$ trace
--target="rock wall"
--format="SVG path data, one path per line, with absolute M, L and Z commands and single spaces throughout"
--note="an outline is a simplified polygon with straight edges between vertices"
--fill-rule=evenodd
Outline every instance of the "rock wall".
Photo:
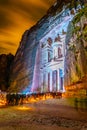
M 65 64 L 65 87 L 70 90 L 70 88 L 76 89 L 75 87 L 76 85 L 78 86 L 77 89 L 82 88 L 83 89 L 87 89 L 87 6 L 86 6 L 78 13 L 70 24 L 68 30 L 66 38 L 66 40 L 67 46 L 66 44 L 67 49 Z
M 69 1 L 65 0 L 62 1 L 60 0 L 60 2 L 56 3 L 49 9 L 47 13 L 41 20 L 37 22 L 37 24 L 30 29 L 26 31 L 25 32 L 22 37 L 19 47 L 15 56 L 14 62 L 12 66 L 10 78 L 10 86 L 9 91 L 12 92 L 30 92 L 32 88 L 31 89 L 32 85 L 34 72 L 35 69 L 36 55 L 39 43 L 39 40 L 50 31 L 58 24 L 60 24 L 63 17 L 62 12 L 64 12 L 64 15 L 74 15 L 71 11 L 71 14 L 68 14 L 69 7 L 71 7 L 71 3 L 70 5 Z M 67 67 L 65 69 L 66 75 L 65 80 L 65 84 L 67 85 L 71 84 L 71 80 L 72 78 L 70 76 L 71 76 L 73 71 L 72 70 L 71 68 L 73 68 L 74 72 L 74 76 L 76 72 L 75 66 L 71 67 L 71 63 L 72 64 L 76 61 L 75 58 L 74 53 L 69 49 L 67 52 L 66 56 L 67 57 L 65 58 L 69 60 L 65 60 L 65 64 Z M 73 57 L 73 62 L 71 62 L 70 56 Z M 69 73 L 67 73 L 67 69 L 68 67 Z M 76 76 L 78 79 L 77 73 Z M 80 59 L 79 62 L 81 62 Z M 69 75 L 69 81 L 68 78 Z M 80 45 L 79 47 L 81 47 Z M 83 70 L 82 71 L 83 73 Z
M 12 62 L 13 62 L 14 56 L 11 54 L 5 55 L 7 54 L 1 54 L 0 57 L 0 90 L 5 91 L 8 89 L 9 85 L 9 81 L 10 69 Z
M 46 35 L 47 32 L 52 28 L 51 25 L 55 22 L 55 18 L 58 14 L 57 12 L 57 15 L 56 14 L 58 5 L 57 3 L 55 4 L 49 9 L 47 13 L 41 20 L 37 22 L 37 24 L 28 30 L 26 31 L 25 32 L 22 37 L 19 47 L 15 56 L 14 62 L 12 68 L 10 78 L 10 86 L 9 91 L 16 92 L 23 92 L 30 91 L 31 89 L 33 79 L 34 69 L 36 53 L 39 43 L 39 40 L 45 35 Z

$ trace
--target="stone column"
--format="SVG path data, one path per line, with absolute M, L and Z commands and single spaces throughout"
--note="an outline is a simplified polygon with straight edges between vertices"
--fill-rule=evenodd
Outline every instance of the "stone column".
M 48 72 L 46 72 L 46 84 L 45 88 L 46 86 L 45 91 L 48 92 Z
M 44 69 L 43 74 L 43 92 L 46 92 L 46 73 Z
M 58 81 L 57 91 L 61 90 L 60 89 L 60 81 L 59 72 L 59 68 L 57 71 L 57 83 Z
M 41 76 L 39 79 L 41 90 L 41 94 L 44 90 L 43 89 L 43 73 L 42 71 L 40 76 Z
M 52 86 L 52 71 L 50 71 L 50 91 L 51 93 L 53 89 Z
M 64 76 L 63 79 L 63 92 L 65 92 L 64 81 Z

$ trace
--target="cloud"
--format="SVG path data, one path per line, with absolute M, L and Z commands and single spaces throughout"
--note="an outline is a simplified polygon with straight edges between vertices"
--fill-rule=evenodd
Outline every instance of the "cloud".
M 43 17 L 43 16 L 51 5 L 52 5 L 55 0 L 0 0 L 0 44 L 1 50 L 0 48 L 0 53 L 6 53 L 10 52 L 14 54 L 15 54 L 20 42 L 21 38 L 22 35 L 25 30 L 30 28 L 32 26 L 42 17 Z
M 5 54 L 5 52 L 9 53 L 8 48 L 0 47 L 0 54 Z
M 12 42 L 5 40 L 7 41 L 4 40 L 2 41 L 0 41 L 0 55 L 3 51 L 5 54 L 5 51 L 8 53 L 12 52 L 11 51 L 15 53 L 15 49 L 16 45 L 14 42 Z
M 0 11 L 0 28 L 4 28 L 10 26 L 14 26 L 13 21 L 9 19 L 8 14 L 6 16 L 6 13 L 1 10 Z
M 15 43 L 8 41 L 0 41 L 0 43 L 4 43 L 6 45 L 12 46 L 16 46 Z

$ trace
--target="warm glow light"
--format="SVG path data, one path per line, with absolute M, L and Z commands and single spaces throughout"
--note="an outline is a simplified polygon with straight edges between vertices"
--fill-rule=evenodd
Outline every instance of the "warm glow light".
M 24 106 L 20 106 L 16 108 L 19 110 L 23 110 L 24 111 L 29 110 L 33 110 L 33 108 Z
M 17 0 L 19 1 L 13 0 L 6 0 L 8 1 L 1 0 L 0 3 L 0 54 L 3 53 L 10 53 L 15 54 L 16 51 L 19 45 L 19 43 L 21 39 L 22 34 L 32 26 L 42 17 L 43 17 L 43 16 L 51 5 L 56 1 L 54 0 L 35 0 L 37 1 L 33 0 Z
M 41 101 L 43 101 L 49 99 L 53 99 L 53 96 L 50 94 L 45 94 L 47 95 L 39 96 L 35 98 L 33 96 L 28 98 L 29 99 L 25 99 L 24 102 L 25 103 L 35 103 Z
M 6 105 L 6 101 L 0 99 L 0 106 L 5 106 Z

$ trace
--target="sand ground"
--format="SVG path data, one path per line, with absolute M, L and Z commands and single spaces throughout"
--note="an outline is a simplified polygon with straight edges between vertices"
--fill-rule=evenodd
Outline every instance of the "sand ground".
M 87 130 L 87 113 L 85 108 L 85 110 L 81 109 L 79 109 L 72 107 L 68 101 L 64 98 L 60 99 L 49 99 L 42 101 L 35 102 L 31 102 L 26 104 L 15 106 L 7 106 L 0 108 L 0 130 Z

